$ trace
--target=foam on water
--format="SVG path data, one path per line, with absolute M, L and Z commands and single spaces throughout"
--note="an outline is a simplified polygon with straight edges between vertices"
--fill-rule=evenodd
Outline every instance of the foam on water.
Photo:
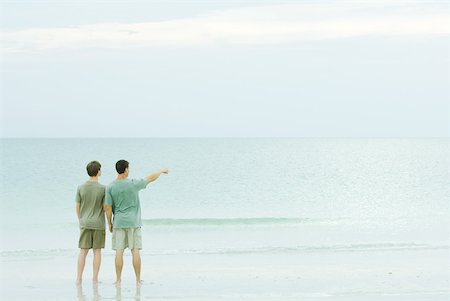
M 279 247 L 275 246 L 269 247 L 247 248 L 239 248 L 191 249 L 143 250 L 141 254 L 153 256 L 167 255 L 194 254 L 202 255 L 239 254 L 295 253 L 324 252 L 359 252 L 382 251 L 399 251 L 442 250 L 449 249 L 449 244 L 433 245 L 430 244 L 379 242 L 377 243 L 344 244 L 330 245 L 309 245 L 285 247 Z M 75 258 L 77 254 L 77 250 L 71 249 L 32 249 L 28 250 L 20 250 L 0 251 L 0 257 L 2 261 L 21 260 L 27 259 L 30 260 L 52 258 L 61 256 L 66 257 L 71 257 Z M 106 256 L 113 256 L 113 252 L 107 252 Z

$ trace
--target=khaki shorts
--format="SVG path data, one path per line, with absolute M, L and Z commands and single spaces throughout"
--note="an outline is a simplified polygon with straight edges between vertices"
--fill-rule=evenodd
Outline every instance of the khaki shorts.
M 105 230 L 90 229 L 82 228 L 80 230 L 79 244 L 79 248 L 84 249 L 90 249 L 92 248 L 97 249 L 104 248 L 105 246 Z
M 131 250 L 136 249 L 141 249 L 142 245 L 141 228 L 140 227 L 136 228 L 113 228 L 112 239 L 112 250 L 123 250 L 127 248 Z

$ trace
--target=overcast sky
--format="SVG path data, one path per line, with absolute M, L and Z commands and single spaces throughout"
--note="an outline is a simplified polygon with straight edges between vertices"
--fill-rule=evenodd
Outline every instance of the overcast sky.
M 450 136 L 450 103 L 449 72 L 450 34 L 449 5 L 447 1 L 192 1 L 17 1 L 1 1 L 1 95 L 2 137 L 439 137 Z

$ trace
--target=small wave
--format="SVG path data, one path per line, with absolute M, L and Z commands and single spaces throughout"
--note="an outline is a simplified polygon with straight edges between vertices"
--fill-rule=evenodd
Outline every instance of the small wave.
M 19 249 L 21 250 L 16 250 L 0 251 L 0 258 L 9 260 L 14 258 L 27 259 L 31 260 L 38 259 L 52 258 L 56 256 L 76 256 L 78 249 L 29 249 L 23 250 L 25 249 Z
M 211 249 L 207 250 L 203 249 L 175 250 L 168 250 L 156 253 L 152 252 L 147 253 L 150 255 L 167 255 L 190 254 L 206 254 L 204 255 L 213 254 L 253 254 L 276 253 L 294 253 L 329 252 L 359 252 L 382 251 L 401 251 L 430 250 L 449 249 L 449 245 L 435 245 L 411 243 L 363 243 L 359 244 L 348 244 L 326 245 L 310 245 L 286 247 L 270 247 L 244 248 L 233 248 Z
M 162 226 L 205 226 L 250 225 L 267 225 L 300 224 L 310 223 L 331 222 L 336 222 L 344 219 L 323 219 L 301 218 L 287 218 L 265 217 L 259 217 L 257 218 L 194 218 L 176 219 L 172 218 L 152 219 L 143 219 L 142 221 L 144 225 Z
M 388 251 L 408 251 L 431 250 L 442 250 L 449 249 L 449 245 L 436 245 L 416 243 L 359 243 L 357 244 L 312 245 L 303 245 L 287 247 L 268 246 L 249 248 L 221 248 L 199 249 L 177 249 L 159 250 L 143 249 L 143 255 L 155 256 L 162 255 L 181 255 L 185 254 L 208 255 L 215 255 L 261 254 L 268 254 L 272 253 L 277 254 L 302 253 L 327 252 L 365 252 Z M 0 257 L 6 260 L 11 260 L 25 258 L 32 260 L 39 258 L 39 259 L 52 258 L 56 256 L 66 256 L 75 257 L 78 251 L 77 249 L 50 249 L 46 250 L 20 250 L 0 251 Z M 113 257 L 113 253 L 104 255 Z

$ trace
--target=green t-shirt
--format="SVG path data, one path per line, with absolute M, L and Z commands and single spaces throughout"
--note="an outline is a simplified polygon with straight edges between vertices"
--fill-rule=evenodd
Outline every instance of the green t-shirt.
M 92 229 L 105 230 L 105 215 L 103 205 L 105 198 L 105 186 L 93 181 L 87 181 L 87 182 L 79 186 L 77 190 L 76 198 L 76 202 L 80 203 L 80 217 L 79 221 L 80 225 L 80 228 Z
M 139 191 L 145 188 L 148 184 L 146 180 L 142 179 L 125 179 L 121 180 L 115 180 L 106 187 L 106 196 L 105 203 L 111 206 L 114 214 L 113 225 L 114 228 L 134 228 L 141 227 L 141 213 L 139 195 Z

